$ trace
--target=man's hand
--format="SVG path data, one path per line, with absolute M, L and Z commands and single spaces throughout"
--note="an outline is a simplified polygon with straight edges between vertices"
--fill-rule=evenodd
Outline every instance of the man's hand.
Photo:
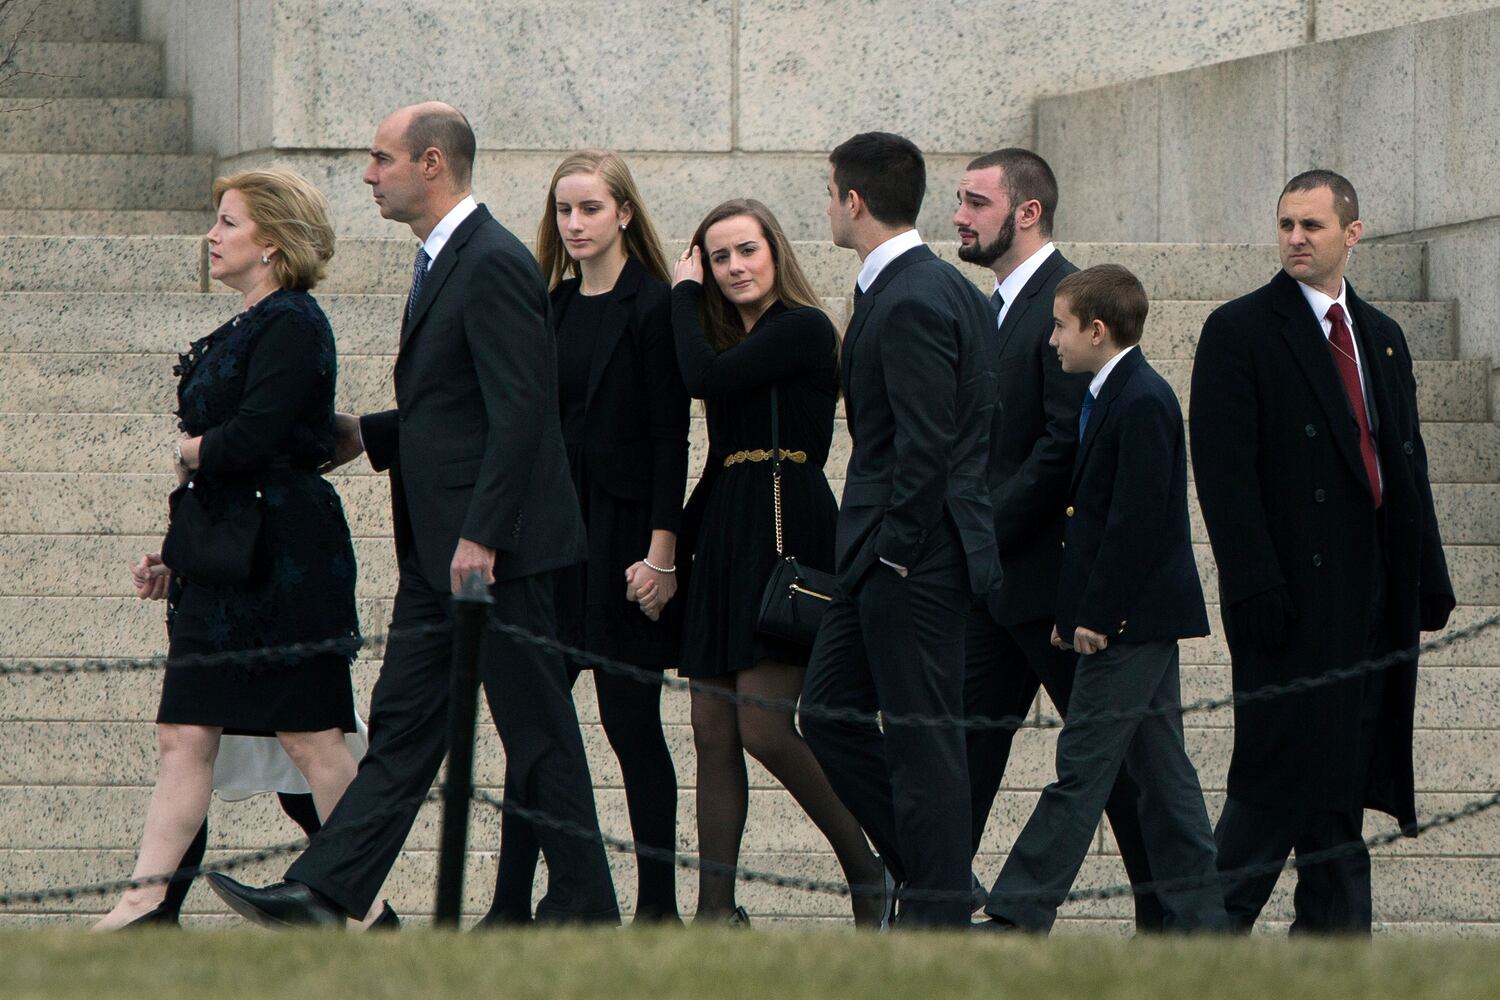
M 463 579 L 474 573 L 480 573 L 485 584 L 491 585 L 495 584 L 494 566 L 495 550 L 471 540 L 460 538 L 457 545 L 450 569 L 450 589 L 455 594 L 461 591 Z
M 1299 618 L 1288 588 L 1283 584 L 1230 605 L 1229 611 L 1237 636 L 1261 654 L 1272 655 L 1285 650 L 1291 642 L 1293 627 Z
M 1080 626 L 1075 629 L 1073 647 L 1080 655 L 1091 655 L 1105 649 L 1108 641 L 1104 634 Z
M 319 472 L 327 472 L 346 464 L 365 452 L 358 417 L 350 413 L 336 412 L 334 416 L 335 449 L 333 458 L 321 468 Z

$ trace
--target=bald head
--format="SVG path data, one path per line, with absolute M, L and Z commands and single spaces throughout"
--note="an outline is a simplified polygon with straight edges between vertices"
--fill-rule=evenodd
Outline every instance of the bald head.
M 441 155 L 455 189 L 466 191 L 471 187 L 472 169 L 476 151 L 476 137 L 466 117 L 454 107 L 442 102 L 433 101 L 413 105 L 397 110 L 385 122 L 399 129 L 405 147 L 412 160 L 419 160 L 430 150 L 435 150 Z

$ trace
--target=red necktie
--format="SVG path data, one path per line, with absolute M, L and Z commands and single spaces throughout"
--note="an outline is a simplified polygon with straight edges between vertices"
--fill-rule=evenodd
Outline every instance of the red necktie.
M 1359 434 L 1360 450 L 1376 508 L 1381 507 L 1382 499 L 1376 451 L 1370 429 L 1363 390 L 1359 374 L 1352 337 L 1341 305 L 1335 302 L 1328 310 L 1326 315 L 1332 325 L 1328 340 L 1338 372 L 1354 415 Z

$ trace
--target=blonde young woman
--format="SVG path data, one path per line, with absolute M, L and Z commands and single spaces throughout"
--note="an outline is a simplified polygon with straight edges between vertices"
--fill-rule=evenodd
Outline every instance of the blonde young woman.
M 205 820 L 221 734 L 275 735 L 310 787 L 319 821 L 327 817 L 357 770 L 344 736 L 356 728 L 349 667 L 359 636 L 354 600 L 356 569 L 349 532 L 338 495 L 317 470 L 334 456 L 335 344 L 328 320 L 309 292 L 320 281 L 335 245 L 325 200 L 308 180 L 287 170 L 244 172 L 215 182 L 216 222 L 207 235 L 211 276 L 242 295 L 240 312 L 184 353 L 177 368 L 180 438 L 171 449 L 180 484 L 188 482 L 209 516 L 217 520 L 253 503 L 261 508 L 260 540 L 247 583 L 213 583 L 163 564 L 160 552 L 145 555 L 130 568 L 139 597 L 168 600 L 169 652 L 157 718 L 161 765 L 148 809 L 135 878 L 176 871 Z M 175 921 L 174 904 L 162 883 L 128 891 L 96 928 Z M 270 662 L 199 665 L 191 657 L 338 639 L 348 640 L 346 649 Z
M 722 203 L 705 217 L 675 268 L 672 315 L 679 363 L 689 393 L 705 401 L 709 439 L 708 463 L 688 504 L 685 533 L 693 538 L 693 582 L 685 609 L 681 674 L 729 692 L 794 702 L 799 697 L 810 650 L 757 635 L 754 622 L 763 587 L 777 560 L 770 461 L 772 387 L 777 391 L 781 449 L 791 454 L 783 462 L 783 522 L 786 550 L 810 567 L 832 570 L 837 507 L 823 470 L 830 449 L 838 391 L 836 334 L 803 273 L 777 220 L 765 205 L 753 199 Z M 696 691 L 692 698 L 692 722 L 697 758 L 698 834 L 703 860 L 736 864 L 748 808 L 747 751 L 785 786 L 829 840 L 850 883 L 867 889 L 853 898 L 857 926 L 875 926 L 883 913 L 883 870 L 854 818 L 838 799 L 787 712 L 774 711 Z M 748 916 L 735 900 L 735 879 L 722 873 L 701 872 L 697 919 L 748 925 Z
M 654 228 L 627 164 L 614 152 L 584 149 L 568 156 L 554 172 L 538 231 L 536 252 L 551 289 L 563 434 L 586 529 L 589 559 L 558 574 L 556 604 L 559 633 L 564 642 L 650 670 L 662 670 L 677 664 L 680 602 L 676 552 L 687 466 L 688 399 L 678 373 L 672 338 L 666 266 Z M 597 669 L 593 672 L 601 723 L 620 765 L 635 842 L 670 854 L 675 848 L 677 782 L 660 721 L 660 687 Z M 504 819 L 495 901 L 485 923 L 499 925 L 529 922 L 538 843 L 530 825 L 508 813 Z M 678 922 L 674 870 L 671 860 L 638 856 L 635 920 Z M 574 662 L 570 667 L 574 681 L 584 665 Z

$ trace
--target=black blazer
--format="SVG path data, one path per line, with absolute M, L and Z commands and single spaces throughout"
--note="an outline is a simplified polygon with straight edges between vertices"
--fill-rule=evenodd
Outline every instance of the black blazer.
M 651 529 L 679 531 L 688 465 L 689 400 L 677 364 L 671 320 L 670 289 L 632 257 L 621 272 L 603 318 L 588 380 L 585 405 L 583 450 L 589 481 L 615 496 L 649 503 Z M 578 294 L 581 280 L 572 278 L 559 283 L 551 294 L 554 331 Z
M 1056 628 L 1065 639 L 1071 639 L 1077 625 L 1103 633 L 1114 643 L 1166 641 L 1208 635 L 1209 625 L 1191 543 L 1187 503 L 1187 452 L 1182 414 L 1175 393 L 1136 347 L 1122 357 L 1102 386 L 1077 453 L 1063 516 L 1066 524 L 1057 597 Z
M 1054 249 L 1017 295 L 997 332 L 998 344 L 994 353 L 999 401 L 992 433 L 989 480 L 999 558 L 1004 569 L 1003 583 L 989 596 L 988 607 L 996 622 L 1011 625 L 1053 617 L 1059 570 L 1058 552 L 1063 533 L 1063 510 L 1077 448 L 1077 418 L 1090 378 L 1087 374 L 1065 374 L 1049 341 L 1053 328 L 1053 297 L 1059 281 L 1079 269 Z
M 994 318 L 985 297 L 951 265 L 939 260 L 925 245 L 913 248 L 888 264 L 857 302 L 843 343 L 842 370 L 848 426 L 853 441 L 837 529 L 836 556 L 839 579 L 849 590 L 879 557 L 906 568 L 917 565 L 929 537 L 946 511 L 961 534 L 972 592 L 986 594 L 1000 578 L 987 482 L 991 424 L 996 403 L 994 374 L 985 355 Z
M 390 469 L 397 552 L 404 566 L 413 557 L 434 591 L 447 592 L 452 558 L 460 536 L 496 549 L 495 573 L 498 580 L 514 579 L 577 562 L 584 558 L 584 534 L 561 435 L 554 343 L 548 325 L 548 295 L 536 263 L 526 248 L 481 205 L 458 226 L 431 266 L 409 322 L 404 322 L 394 374 L 397 408 L 361 418 L 361 429 L 368 457 L 376 471 Z
M 1298 613 L 1289 649 L 1270 657 L 1246 645 L 1225 616 L 1235 689 L 1241 691 L 1354 663 L 1363 657 L 1372 630 L 1371 541 L 1379 537 L 1386 561 L 1386 637 L 1397 648 L 1417 645 L 1421 595 L 1453 595 L 1432 503 L 1410 356 L 1400 326 L 1348 289 L 1348 306 L 1376 419 L 1372 427 L 1383 480 L 1383 510 L 1374 510 L 1360 454 L 1354 417 L 1319 323 L 1294 279 L 1281 272 L 1267 285 L 1216 309 L 1205 322 L 1193 369 L 1190 424 L 1197 489 L 1218 569 L 1223 606 L 1285 584 Z M 1238 707 L 1228 790 L 1238 798 L 1271 804 L 1297 801 L 1327 809 L 1361 805 L 1329 798 L 1359 787 L 1353 769 L 1359 722 L 1359 685 L 1340 685 L 1304 697 Z M 1388 670 L 1374 766 L 1362 802 L 1407 822 L 1414 819 L 1411 736 L 1417 665 L 1413 660 Z

